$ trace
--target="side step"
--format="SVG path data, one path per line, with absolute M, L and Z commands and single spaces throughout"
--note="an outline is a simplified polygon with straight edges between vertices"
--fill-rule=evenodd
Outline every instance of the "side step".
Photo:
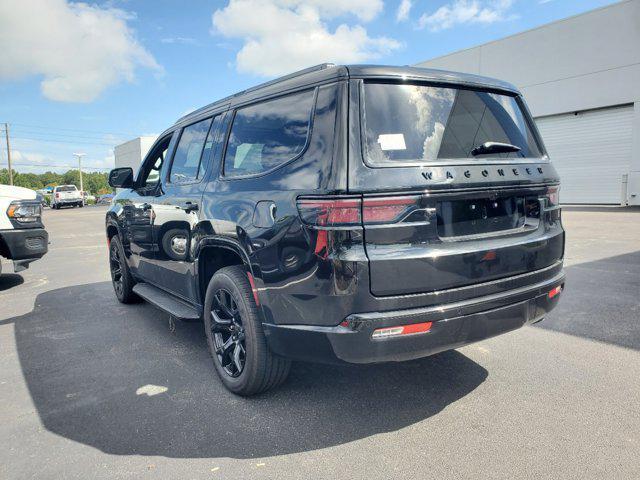
M 160 309 L 181 320 L 191 321 L 200 320 L 200 313 L 192 306 L 163 290 L 147 283 L 138 283 L 132 288 L 135 293 L 146 301 Z

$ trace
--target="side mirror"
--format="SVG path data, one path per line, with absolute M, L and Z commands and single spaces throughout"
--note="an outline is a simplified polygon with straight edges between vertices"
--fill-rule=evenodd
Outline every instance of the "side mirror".
M 109 174 L 108 181 L 109 185 L 114 188 L 133 188 L 133 169 L 130 167 L 122 167 L 120 168 L 116 168 L 111 170 Z

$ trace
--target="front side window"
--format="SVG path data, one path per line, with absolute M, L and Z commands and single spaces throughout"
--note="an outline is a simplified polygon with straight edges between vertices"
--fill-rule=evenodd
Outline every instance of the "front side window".
M 159 181 L 161 169 L 167 154 L 168 149 L 173 135 L 168 135 L 155 144 L 153 148 L 147 156 L 138 174 L 138 178 L 136 182 L 137 188 L 142 195 L 150 194 L 156 189 Z
M 238 109 L 235 116 L 229 137 L 224 164 L 224 174 L 229 177 L 256 174 L 268 171 L 298 156 L 306 146 L 315 91 L 310 90 L 301 93 L 293 94 Z
M 211 140 L 207 141 L 211 123 L 211 118 L 209 118 L 188 126 L 183 129 L 174 155 L 169 178 L 170 183 L 182 183 L 195 181 L 202 177 L 203 169 L 203 151 L 209 151 L 211 144 Z M 209 143 L 209 149 L 207 149 L 207 143 Z
M 367 158 L 372 164 L 421 163 L 439 160 L 495 157 L 504 159 L 511 158 L 540 157 L 542 153 L 529 125 L 527 115 L 515 96 L 478 90 L 470 90 L 421 85 L 364 83 L 364 132 Z

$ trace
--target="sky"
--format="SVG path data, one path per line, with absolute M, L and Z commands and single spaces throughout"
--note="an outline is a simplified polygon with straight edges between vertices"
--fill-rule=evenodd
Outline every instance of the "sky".
M 0 121 L 9 123 L 13 168 L 21 172 L 65 171 L 76 164 L 72 153 L 84 152 L 83 169 L 106 171 L 113 166 L 113 146 L 137 136 L 159 134 L 186 113 L 232 93 L 295 70 L 324 62 L 408 65 L 487 42 L 615 2 L 604 0 L 234 0 L 223 1 L 185 0 L 118 0 L 79 3 L 66 0 L 0 0 Z M 0 168 L 6 168 L 4 126 L 0 124 Z

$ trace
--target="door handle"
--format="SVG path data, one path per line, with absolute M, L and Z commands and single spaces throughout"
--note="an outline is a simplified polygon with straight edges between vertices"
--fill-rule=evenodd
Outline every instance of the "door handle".
M 198 211 L 199 207 L 198 204 L 190 202 L 186 202 L 182 207 L 179 208 L 184 209 L 183 210 L 188 213 L 194 211 Z

